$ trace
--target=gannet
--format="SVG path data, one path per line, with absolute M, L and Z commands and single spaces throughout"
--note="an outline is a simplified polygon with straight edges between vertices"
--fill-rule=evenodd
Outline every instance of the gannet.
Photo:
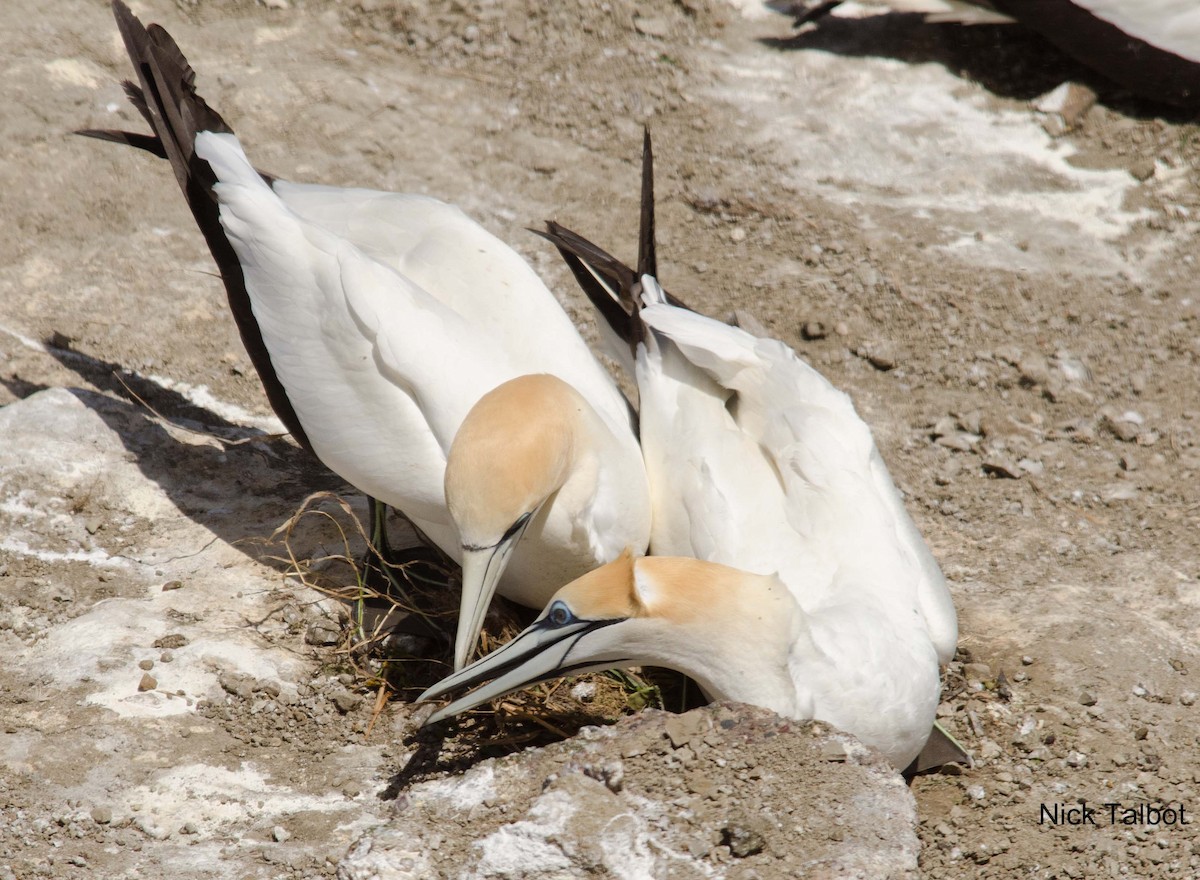
M 1018 22 L 1032 29 L 1073 58 L 1106 77 L 1150 99 L 1185 106 L 1200 106 L 1200 5 L 1193 0 L 881 0 L 884 4 L 900 12 L 924 14 L 929 21 L 992 24 Z M 786 0 L 771 5 L 795 16 L 796 26 L 819 18 L 841 4 L 842 0 Z
M 634 327 L 642 445 L 654 509 L 649 558 L 623 557 L 562 587 L 531 626 L 512 642 L 431 688 L 420 700 L 496 678 L 430 716 L 429 724 L 531 683 L 570 672 L 646 664 L 670 667 L 694 678 L 709 697 L 763 705 L 789 717 L 829 721 L 883 752 L 900 770 L 910 765 L 929 738 L 939 698 L 939 664 L 951 660 L 957 640 L 956 615 L 942 573 L 906 510 L 870 433 L 849 399 L 782 342 L 757 336 L 669 303 L 653 275 L 640 275 L 569 231 L 550 223 L 549 237 L 567 254 L 590 296 L 612 296 Z M 644 156 L 643 229 L 653 212 L 648 134 Z M 654 265 L 653 250 L 644 234 L 639 270 Z
M 112 131 L 83 132 L 167 156 L 223 276 L 232 310 L 274 407 L 301 443 L 355 488 L 402 511 L 425 535 L 463 566 L 463 588 L 454 663 L 465 665 L 493 591 L 540 608 L 560 585 L 625 551 L 644 552 L 651 524 L 648 490 L 629 404 L 544 284 L 518 254 L 456 207 L 431 197 L 287 182 L 255 171 L 229 126 L 195 92 L 193 71 L 170 35 L 156 24 L 146 29 L 120 0 L 112 7 L 141 86 L 125 83 L 130 99 L 151 125 L 155 136 Z

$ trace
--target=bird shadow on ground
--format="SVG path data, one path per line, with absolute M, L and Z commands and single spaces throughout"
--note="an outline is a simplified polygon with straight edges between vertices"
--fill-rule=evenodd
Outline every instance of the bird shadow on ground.
M 921 13 L 893 12 L 859 19 L 826 15 L 788 38 L 760 37 L 758 43 L 779 51 L 816 50 L 844 56 L 890 58 L 910 64 L 936 63 L 965 80 L 977 82 L 995 96 L 1029 102 L 1069 80 L 1088 86 L 1106 106 L 1133 118 L 1160 118 L 1173 122 L 1186 122 L 1195 118 L 1195 112 L 1143 100 L 1068 56 L 1036 32 L 1017 24 L 964 24 L 927 22 Z
M 95 358 L 72 347 L 69 341 L 57 336 L 46 342 L 46 352 L 83 381 L 84 387 L 69 389 L 115 432 L 144 476 L 158 486 L 183 514 L 255 560 L 268 562 L 254 545 L 254 539 L 268 535 L 311 492 L 343 489 L 343 483 L 300 448 L 256 429 L 241 426 L 165 387 L 117 364 Z

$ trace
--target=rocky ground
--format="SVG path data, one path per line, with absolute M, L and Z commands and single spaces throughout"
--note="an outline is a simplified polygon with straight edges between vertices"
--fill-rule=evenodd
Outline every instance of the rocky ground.
M 800 35 L 753 0 L 612 0 L 571 4 L 421 0 L 142 1 L 134 11 L 171 29 L 197 68 L 201 92 L 234 124 L 256 164 L 284 177 L 431 193 L 458 203 L 525 254 L 583 324 L 591 320 L 554 254 L 522 229 L 550 216 L 631 254 L 641 124 L 652 125 L 659 159 L 660 269 L 666 286 L 716 316 L 747 310 L 853 396 L 951 583 L 963 638 L 947 680 L 941 720 L 975 753 L 974 769 L 918 777 L 907 792 L 850 746 L 722 707 L 678 723 L 658 714 L 495 763 L 477 762 L 525 743 L 530 726 L 466 725 L 447 742 L 412 736 L 419 716 L 401 699 L 378 703 L 380 683 L 344 639 L 344 607 L 289 578 L 288 546 L 269 537 L 313 491 L 343 488 L 281 439 L 229 317 L 207 253 L 166 167 L 154 159 L 69 135 L 73 128 L 136 125 L 117 82 L 130 73 L 106 3 L 16 0 L 0 7 L 6 41 L 0 248 L 0 649 L 0 878 L 103 876 L 273 877 L 444 876 L 761 876 L 1195 877 L 1200 871 L 1200 833 L 1148 807 L 1200 813 L 1196 674 L 1200 674 L 1200 283 L 1196 279 L 1200 128 L 1176 112 L 1130 99 L 1015 29 L 937 27 L 847 3 L 841 17 Z M 326 501 L 289 542 L 299 561 L 343 552 L 340 508 Z M 570 728 L 615 714 L 587 689 L 565 687 L 551 695 Z M 577 845 L 597 832 L 554 806 L 572 798 L 623 830 L 609 849 Z M 406 834 L 422 842 L 421 863 L 396 852 Z M 1079 84 L 1064 105 L 1042 97 L 1067 80 Z M 429 666 L 400 670 L 414 686 L 437 675 Z M 818 804 L 862 808 L 818 819 Z M 722 711 L 746 727 L 721 735 Z

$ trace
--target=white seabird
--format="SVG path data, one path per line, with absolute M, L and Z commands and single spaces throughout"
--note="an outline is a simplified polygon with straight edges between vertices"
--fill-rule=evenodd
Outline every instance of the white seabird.
M 650 558 L 620 558 L 560 589 L 535 623 L 512 642 L 428 690 L 421 700 L 500 676 L 430 716 L 434 722 L 525 685 L 569 672 L 646 664 L 670 667 L 696 679 L 709 698 L 754 702 L 790 717 L 828 721 L 883 752 L 901 770 L 910 765 L 930 737 L 940 693 L 939 664 L 952 659 L 958 635 L 955 611 L 940 569 L 909 516 L 871 437 L 849 399 L 785 345 L 670 304 L 651 274 L 638 274 L 564 228 L 551 224 L 549 236 L 563 251 L 592 297 L 609 296 L 622 303 L 634 329 L 642 443 L 654 509 Z M 652 228 L 649 142 L 647 138 L 643 190 L 643 229 Z M 654 265 L 651 237 L 644 234 L 639 269 Z
M 193 71 L 170 35 L 156 24 L 146 29 L 120 0 L 113 0 L 114 13 L 140 82 L 125 89 L 156 135 L 93 130 L 83 133 L 130 144 L 168 158 L 220 269 L 240 331 L 277 413 L 302 445 L 353 486 L 403 512 L 423 533 L 465 568 L 455 668 L 467 661 L 494 590 L 539 608 L 560 585 L 625 551 L 644 552 L 651 520 L 647 486 L 630 406 L 545 285 L 519 255 L 456 207 L 426 196 L 293 183 L 262 175 L 253 168 L 229 126 L 195 93 Z

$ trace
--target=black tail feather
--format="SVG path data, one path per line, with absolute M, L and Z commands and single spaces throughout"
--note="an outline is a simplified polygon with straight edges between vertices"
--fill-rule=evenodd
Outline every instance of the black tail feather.
M 638 278 L 645 274 L 658 278 L 655 235 L 655 213 L 653 171 L 653 154 L 649 126 L 644 127 L 640 208 L 638 265 L 637 272 Z
M 647 127 L 644 131 L 643 145 L 637 269 L 633 269 L 598 246 L 569 229 L 553 221 L 546 221 L 546 231 L 531 230 L 552 242 L 557 248 L 586 295 L 611 329 L 635 352 L 646 331 L 638 316 L 641 307 L 640 290 L 642 275 L 658 276 L 655 234 L 655 214 L 653 172 L 653 155 L 650 132 Z M 688 308 L 686 304 L 664 290 L 667 302 L 675 307 Z
M 195 91 L 195 72 L 171 35 L 159 25 L 144 26 L 122 0 L 111 0 L 114 17 L 140 84 L 127 81 L 123 84 L 129 101 L 155 132 L 149 135 L 113 130 L 80 130 L 81 135 L 132 146 L 169 161 L 182 191 L 225 283 L 230 308 L 248 354 L 260 377 L 272 408 L 299 444 L 311 452 L 311 444 L 274 369 L 251 307 L 240 263 L 220 223 L 218 206 L 213 190 L 216 179 L 211 167 L 194 153 L 195 136 L 202 131 L 232 133 L 232 128 Z

